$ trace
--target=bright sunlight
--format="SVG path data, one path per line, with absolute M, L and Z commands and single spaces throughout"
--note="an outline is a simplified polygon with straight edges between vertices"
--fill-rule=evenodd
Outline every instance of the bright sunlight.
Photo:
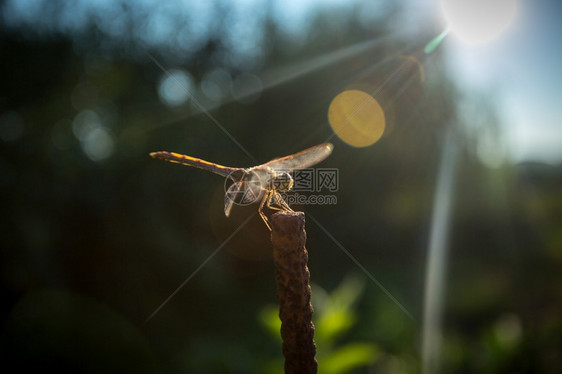
M 466 43 L 473 44 L 481 44 L 489 42 L 499 36 L 513 21 L 515 17 L 517 6 L 516 0 L 441 0 L 441 8 L 449 30 Z

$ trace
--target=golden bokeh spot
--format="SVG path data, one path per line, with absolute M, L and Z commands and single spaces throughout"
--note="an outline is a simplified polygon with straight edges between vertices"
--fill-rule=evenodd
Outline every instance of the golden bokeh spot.
M 364 91 L 356 90 L 347 90 L 336 96 L 332 101 L 329 108 L 328 118 L 330 125 L 335 133 L 341 140 L 354 147 L 365 147 L 373 144 L 380 139 L 384 132 L 385 128 L 385 117 L 384 112 L 378 101 Z

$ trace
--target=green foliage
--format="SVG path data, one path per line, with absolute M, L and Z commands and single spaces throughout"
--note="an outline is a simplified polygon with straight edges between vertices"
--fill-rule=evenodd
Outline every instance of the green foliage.
M 315 340 L 317 348 L 317 359 L 319 363 L 319 372 L 333 374 L 347 373 L 354 369 L 373 364 L 378 358 L 381 352 L 379 347 L 373 343 L 353 342 L 348 342 L 345 338 L 357 321 L 356 303 L 361 295 L 364 288 L 364 281 L 354 277 L 347 277 L 340 283 L 336 289 L 329 293 L 317 285 L 312 285 L 312 301 L 315 312 L 313 317 L 315 325 Z M 281 322 L 278 316 L 278 307 L 271 305 L 267 305 L 259 312 L 259 321 L 274 339 L 281 341 L 280 332 Z M 282 373 L 282 358 L 277 358 L 265 364 L 269 373 Z
M 278 315 L 279 311 L 277 306 L 269 304 L 263 307 L 260 312 L 258 317 L 261 324 L 267 331 L 270 335 L 280 341 L 281 341 L 280 330 L 281 326 L 281 322 Z
M 373 364 L 378 358 L 380 352 L 376 345 L 369 343 L 351 343 L 340 347 L 331 351 L 327 356 L 323 355 L 319 357 L 319 361 L 322 366 L 321 373 L 332 374 L 337 374 L 346 373 L 356 368 Z
M 342 334 L 349 330 L 355 322 L 356 318 L 356 314 L 352 307 L 357 300 L 364 288 L 364 283 L 356 278 L 347 277 L 330 295 L 318 285 L 313 285 L 313 293 L 312 300 L 315 310 L 318 315 L 316 319 L 317 340 L 323 344 L 331 345 Z

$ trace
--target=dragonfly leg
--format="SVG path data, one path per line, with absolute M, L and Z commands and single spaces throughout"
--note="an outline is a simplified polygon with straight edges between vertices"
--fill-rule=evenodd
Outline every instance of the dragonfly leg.
M 272 189 L 267 192 L 261 202 L 258 211 L 263 220 L 270 231 L 271 231 L 271 227 L 268 219 L 263 212 L 264 207 L 267 207 L 268 209 L 282 211 L 293 211 L 287 203 L 283 199 L 276 190 Z
M 269 206 L 269 200 L 271 200 L 271 198 L 273 191 L 270 190 L 265 193 L 263 198 L 260 204 L 258 211 L 262 219 L 270 231 L 271 231 L 271 227 L 267 218 L 263 211 L 264 206 L 270 207 Z
M 275 192 L 275 197 L 277 201 L 277 204 L 282 207 L 286 210 L 291 211 L 293 211 L 290 207 L 278 192 Z
M 293 211 L 288 204 L 287 204 L 276 190 L 272 190 L 271 195 L 266 203 L 266 205 L 269 209 L 283 211 L 283 210 L 288 211 Z M 276 205 L 272 205 L 272 203 L 274 204 Z

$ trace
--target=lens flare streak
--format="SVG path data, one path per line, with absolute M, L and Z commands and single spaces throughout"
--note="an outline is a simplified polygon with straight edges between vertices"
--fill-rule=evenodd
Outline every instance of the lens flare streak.
M 450 229 L 452 205 L 454 194 L 454 185 L 456 169 L 457 145 L 456 135 L 451 131 L 446 138 L 439 168 L 433 206 L 433 211 L 428 248 L 429 252 L 427 260 L 424 302 L 424 310 L 422 330 L 422 374 L 437 373 L 440 354 L 442 313 L 443 305 L 445 276 L 448 244 Z
M 427 44 L 424 49 L 424 54 L 428 55 L 435 51 L 437 47 L 441 44 L 447 35 L 449 34 L 450 30 L 451 29 L 447 28 L 429 42 Z

